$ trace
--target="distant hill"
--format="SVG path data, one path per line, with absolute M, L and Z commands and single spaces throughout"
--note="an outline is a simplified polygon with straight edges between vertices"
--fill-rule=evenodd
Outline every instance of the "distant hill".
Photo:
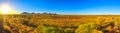
M 40 13 L 32 13 L 24 12 L 20 14 L 40 14 L 51 15 L 58 15 L 55 13 L 46 13 L 48 12 Z

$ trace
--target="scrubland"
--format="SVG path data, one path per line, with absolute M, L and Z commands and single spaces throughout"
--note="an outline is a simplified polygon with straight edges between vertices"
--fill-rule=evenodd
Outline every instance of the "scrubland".
M 35 15 L 37 14 L 33 15 L 35 14 L 29 15 L 25 15 L 21 14 L 23 15 L 0 15 L 0 24 L 1 24 L 0 28 L 2 33 L 120 33 L 120 15 Z

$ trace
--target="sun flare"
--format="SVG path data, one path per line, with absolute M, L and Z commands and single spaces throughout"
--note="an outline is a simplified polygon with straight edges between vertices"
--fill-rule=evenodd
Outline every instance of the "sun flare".
M 13 11 L 13 7 L 12 9 L 8 4 L 4 4 L 0 6 L 0 14 L 19 14 L 19 12 L 18 12 L 14 10 Z
M 10 7 L 6 4 L 5 4 L 1 6 L 1 11 L 3 14 L 7 14 L 10 10 Z

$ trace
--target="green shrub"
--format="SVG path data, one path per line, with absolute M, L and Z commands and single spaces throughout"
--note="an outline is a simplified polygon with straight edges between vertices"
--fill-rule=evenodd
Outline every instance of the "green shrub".
M 83 24 L 79 26 L 79 28 L 74 32 L 77 33 L 92 33 L 92 32 L 95 28 L 96 27 L 94 23 L 86 23 L 88 24 Z
M 38 28 L 40 33 L 63 33 L 63 31 L 56 27 L 42 27 L 42 26 Z
M 4 30 L 3 29 L 3 22 L 4 22 L 2 17 L 1 19 L 0 17 L 0 31 Z
M 73 31 L 75 30 L 71 28 L 68 28 L 64 29 L 64 32 L 67 33 L 76 33 Z

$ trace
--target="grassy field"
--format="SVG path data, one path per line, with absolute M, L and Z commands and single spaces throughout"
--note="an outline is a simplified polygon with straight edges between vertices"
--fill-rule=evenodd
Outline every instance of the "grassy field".
M 0 15 L 1 27 L 0 26 L 1 32 L 6 33 L 120 33 L 119 30 L 120 32 L 120 15 L 38 15 L 32 14 L 34 15 Z

